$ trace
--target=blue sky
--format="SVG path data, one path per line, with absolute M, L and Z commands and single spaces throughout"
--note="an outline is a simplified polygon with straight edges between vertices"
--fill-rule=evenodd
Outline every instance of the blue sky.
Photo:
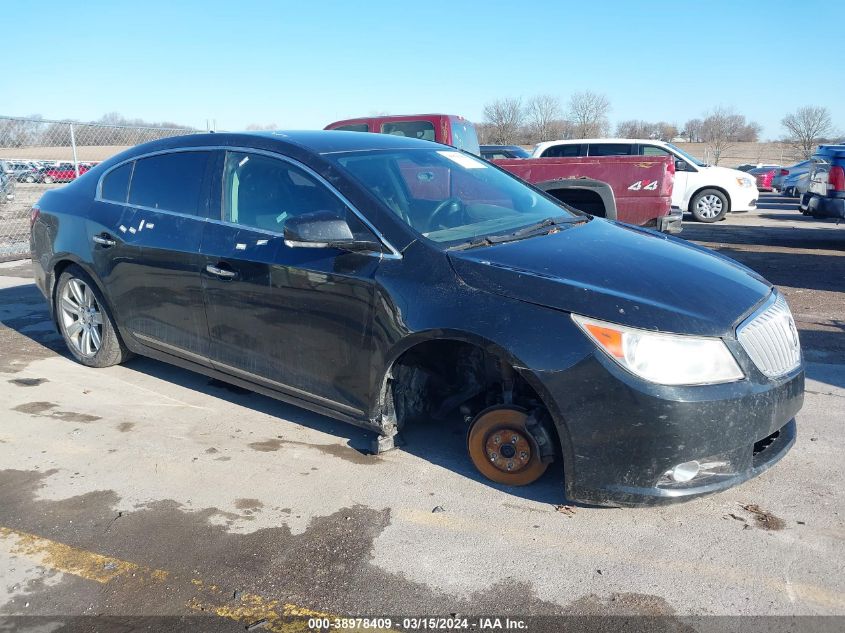
M 484 103 L 499 97 L 552 93 L 564 102 L 573 91 L 590 90 L 606 94 L 612 103 L 611 122 L 634 118 L 683 122 L 719 105 L 731 107 L 764 125 L 763 138 L 779 138 L 781 116 L 801 104 L 828 106 L 838 129 L 845 130 L 845 70 L 841 50 L 833 50 L 834 36 L 822 27 L 833 24 L 840 34 L 845 23 L 845 3 L 840 0 L 737 2 L 710 0 L 660 2 L 611 0 L 537 2 L 436 0 L 417 3 L 375 0 L 343 1 L 112 1 L 56 2 L 12 2 L 4 5 L 3 49 L 26 63 L 6 67 L 0 89 L 0 114 L 21 116 L 38 113 L 48 118 L 96 119 L 108 111 L 155 121 L 168 120 L 204 128 L 206 119 L 216 119 L 218 129 L 241 129 L 254 122 L 292 129 L 319 128 L 333 120 L 379 112 L 404 113 L 439 110 L 480 120 Z

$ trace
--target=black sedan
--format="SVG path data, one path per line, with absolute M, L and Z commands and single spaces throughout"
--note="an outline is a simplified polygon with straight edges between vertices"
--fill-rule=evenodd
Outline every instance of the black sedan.
M 537 480 L 553 461 L 562 464 L 569 499 L 602 504 L 644 504 L 683 499 L 728 488 L 761 472 L 782 457 L 795 441 L 795 416 L 803 402 L 804 375 L 797 333 L 786 300 L 763 278 L 733 261 L 666 235 L 580 214 L 485 161 L 446 146 L 394 136 L 332 131 L 181 136 L 137 146 L 103 163 L 66 186 L 46 192 L 32 212 L 32 250 L 37 283 L 73 356 L 86 367 L 104 367 L 125 361 L 133 353 L 164 360 L 376 431 L 375 450 L 387 450 L 403 427 L 424 421 L 466 420 L 468 456 L 484 476 L 503 485 L 524 485 Z

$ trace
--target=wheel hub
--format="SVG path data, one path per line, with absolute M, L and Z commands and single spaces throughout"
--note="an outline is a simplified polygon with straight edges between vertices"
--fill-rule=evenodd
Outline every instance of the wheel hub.
M 486 439 L 485 446 L 487 455 L 492 465 L 502 472 L 511 473 L 519 472 L 528 465 L 532 458 L 531 446 L 527 438 L 520 432 L 510 429 L 492 431 Z

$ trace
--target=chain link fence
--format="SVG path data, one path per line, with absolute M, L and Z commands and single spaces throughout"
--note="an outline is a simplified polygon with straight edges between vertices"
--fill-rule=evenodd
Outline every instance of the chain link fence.
M 200 131 L 192 128 L 141 127 L 33 119 L 0 116 L 0 262 L 23 258 L 29 256 L 29 216 L 32 205 L 36 203 L 45 190 L 70 182 L 98 163 L 134 145 L 166 137 L 194 133 Z

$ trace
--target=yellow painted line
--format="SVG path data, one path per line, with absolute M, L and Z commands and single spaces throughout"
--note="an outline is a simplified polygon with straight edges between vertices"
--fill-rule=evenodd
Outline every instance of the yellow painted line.
M 722 585 L 727 580 L 751 586 L 762 585 L 773 591 L 797 598 L 839 611 L 845 609 L 845 593 L 805 583 L 795 583 L 785 579 L 759 576 L 753 569 L 744 574 L 741 569 L 709 564 L 702 560 L 662 560 L 651 555 L 639 556 L 618 548 L 601 546 L 592 541 L 570 539 L 565 541 L 560 536 L 570 538 L 570 534 L 561 535 L 556 533 L 536 531 L 531 533 L 532 538 L 554 549 L 565 549 L 568 556 L 588 556 L 604 560 L 612 559 L 618 562 L 638 564 L 647 567 L 657 567 L 665 569 L 668 574 L 683 572 L 690 574 L 709 576 Z M 398 518 L 411 524 L 467 533 L 490 533 L 491 524 L 466 516 L 459 516 L 408 509 L 399 510 Z M 501 525 L 496 528 L 497 533 L 514 541 L 526 537 L 523 529 Z
M 145 566 L 71 546 L 32 534 L 0 526 L 0 539 L 7 542 L 13 555 L 27 558 L 39 566 L 102 584 L 122 581 L 145 584 L 158 584 L 180 582 L 180 578 L 168 571 Z M 281 633 L 296 633 L 308 631 L 307 618 L 315 617 L 332 618 L 337 616 L 274 599 L 268 599 L 253 593 L 241 593 L 237 599 L 231 599 L 221 587 L 196 578 L 184 579 L 195 595 L 188 600 L 186 607 L 196 612 L 208 613 L 244 624 L 251 624 L 263 621 L 263 630 Z
M 27 533 L 0 526 L 0 538 L 12 542 L 11 552 L 16 555 L 26 557 L 40 566 L 76 576 L 103 584 L 122 576 L 142 580 L 146 579 L 157 582 L 165 581 L 169 575 L 166 571 L 149 568 L 115 558 L 94 553 Z

